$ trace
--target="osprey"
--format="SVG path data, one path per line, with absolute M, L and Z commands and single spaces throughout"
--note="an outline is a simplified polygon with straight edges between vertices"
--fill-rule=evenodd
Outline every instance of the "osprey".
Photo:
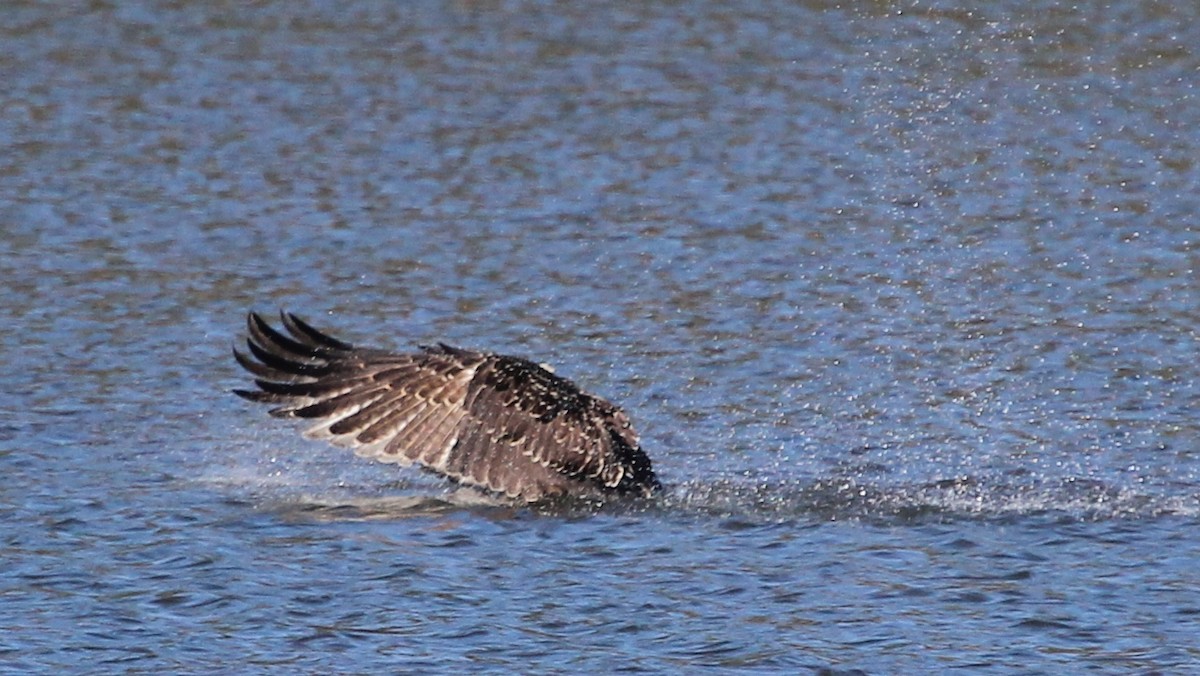
M 255 312 L 247 316 L 249 356 L 234 348 L 235 360 L 256 377 L 257 390 L 233 390 L 247 400 L 278 405 L 268 412 L 274 417 L 316 419 L 305 435 L 354 449 L 358 455 L 401 465 L 416 465 L 459 482 L 528 503 L 561 496 L 601 497 L 607 494 L 650 494 L 662 488 L 627 416 L 619 407 L 580 390 L 574 383 L 535 363 L 520 358 L 456 348 L 440 343 L 409 354 L 357 347 L 324 334 L 292 314 L 280 312 L 287 335 L 274 329 Z

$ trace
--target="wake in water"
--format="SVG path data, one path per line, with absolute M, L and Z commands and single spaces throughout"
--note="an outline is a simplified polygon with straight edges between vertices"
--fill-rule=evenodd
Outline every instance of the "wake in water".
M 726 480 L 714 482 L 690 482 L 675 486 L 662 501 L 664 508 L 757 520 L 786 520 L 815 517 L 825 520 L 899 521 L 998 518 L 1038 514 L 1054 514 L 1072 520 L 1092 520 L 1200 515 L 1200 495 L 1182 496 L 1160 495 L 1112 486 L 1096 480 L 1071 478 L 1015 483 L 962 477 L 912 485 L 866 484 L 847 478 L 773 481 Z
M 407 486 L 402 494 L 363 496 L 339 492 L 267 497 L 260 505 L 294 517 L 327 521 L 404 519 L 460 511 L 478 512 L 492 518 L 515 518 L 521 515 L 574 518 L 597 514 L 731 519 L 756 524 L 803 520 L 891 523 L 938 522 L 966 519 L 1003 519 L 1036 515 L 1083 521 L 1171 516 L 1200 517 L 1200 496 L 1158 496 L 1110 486 L 1094 480 L 1067 479 L 1024 484 L 989 483 L 966 477 L 910 486 L 860 484 L 848 479 L 751 481 L 744 479 L 689 481 L 671 486 L 659 497 L 648 499 L 618 499 L 603 502 L 571 499 L 532 505 L 517 504 L 473 489 L 455 488 L 439 489 L 432 485 Z
M 217 466 L 203 481 L 245 492 L 250 503 L 294 517 L 327 520 L 398 519 L 470 510 L 496 519 L 526 515 L 574 518 L 593 514 L 654 516 L 664 518 L 727 518 L 753 523 L 774 523 L 797 520 L 903 523 L 976 519 L 1003 519 L 1033 515 L 1047 515 L 1070 520 L 1134 519 L 1167 516 L 1200 517 L 1200 495 L 1148 484 L 1118 485 L 1093 478 L 1000 474 L 993 476 L 966 476 L 906 483 L 852 475 L 789 478 L 779 470 L 759 476 L 742 474 L 668 482 L 664 492 L 646 500 L 625 497 L 602 501 L 580 499 L 521 505 L 474 489 L 451 486 L 432 477 L 414 474 L 382 483 L 377 467 L 332 459 L 323 452 L 288 454 L 286 462 L 245 463 L 251 452 L 243 450 L 231 455 L 231 465 Z

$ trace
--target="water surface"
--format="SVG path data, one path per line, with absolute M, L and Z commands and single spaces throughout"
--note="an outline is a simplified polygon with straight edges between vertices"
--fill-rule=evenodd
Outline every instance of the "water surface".
M 1200 406 L 1199 173 L 1197 12 L 1148 3 L 995 3 L 975 12 L 940 4 L 660 3 L 615 8 L 532 3 L 143 3 L 76 5 L 12 3 L 0 12 L 0 280 L 0 443 L 1 667 L 5 672 L 224 672 L 686 672 L 705 667 L 784 673 L 1183 673 L 1200 668 Z M 532 357 L 627 408 L 670 491 L 660 502 L 555 511 L 469 504 L 434 478 L 358 459 L 311 441 L 227 392 L 246 383 L 229 354 L 247 310 L 284 307 L 357 343 L 402 349 L 434 340 Z

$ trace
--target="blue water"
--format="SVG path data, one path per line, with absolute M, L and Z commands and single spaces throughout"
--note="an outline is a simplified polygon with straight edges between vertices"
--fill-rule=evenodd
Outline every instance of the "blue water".
M 703 667 L 781 673 L 1200 673 L 1200 229 L 1199 12 L 1134 1 L 1071 7 L 1050 3 L 996 3 L 972 12 L 941 4 L 685 3 L 629 5 L 266 2 L 243 5 L 10 3 L 0 10 L 0 341 L 0 671 L 171 673 L 693 672 Z M 434 340 L 531 357 L 626 407 L 669 491 L 657 504 L 550 510 L 469 503 L 435 477 L 369 462 L 313 441 L 228 393 L 246 382 L 230 355 L 247 310 L 284 308 L 359 344 L 403 349 Z

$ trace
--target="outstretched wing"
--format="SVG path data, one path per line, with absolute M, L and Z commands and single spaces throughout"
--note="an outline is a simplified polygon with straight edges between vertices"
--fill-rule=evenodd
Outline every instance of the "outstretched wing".
M 272 416 L 316 419 L 306 435 L 355 449 L 357 454 L 387 462 L 416 464 L 459 481 L 530 501 L 587 489 L 648 492 L 659 486 L 624 415 L 610 404 L 580 392 L 573 384 L 528 361 L 438 345 L 414 354 L 399 354 L 356 347 L 325 335 L 293 315 L 281 315 L 288 336 L 273 329 L 254 312 L 248 316 L 248 356 L 234 349 L 236 360 L 255 376 L 259 391 L 235 390 L 235 394 L 254 401 L 273 404 Z

